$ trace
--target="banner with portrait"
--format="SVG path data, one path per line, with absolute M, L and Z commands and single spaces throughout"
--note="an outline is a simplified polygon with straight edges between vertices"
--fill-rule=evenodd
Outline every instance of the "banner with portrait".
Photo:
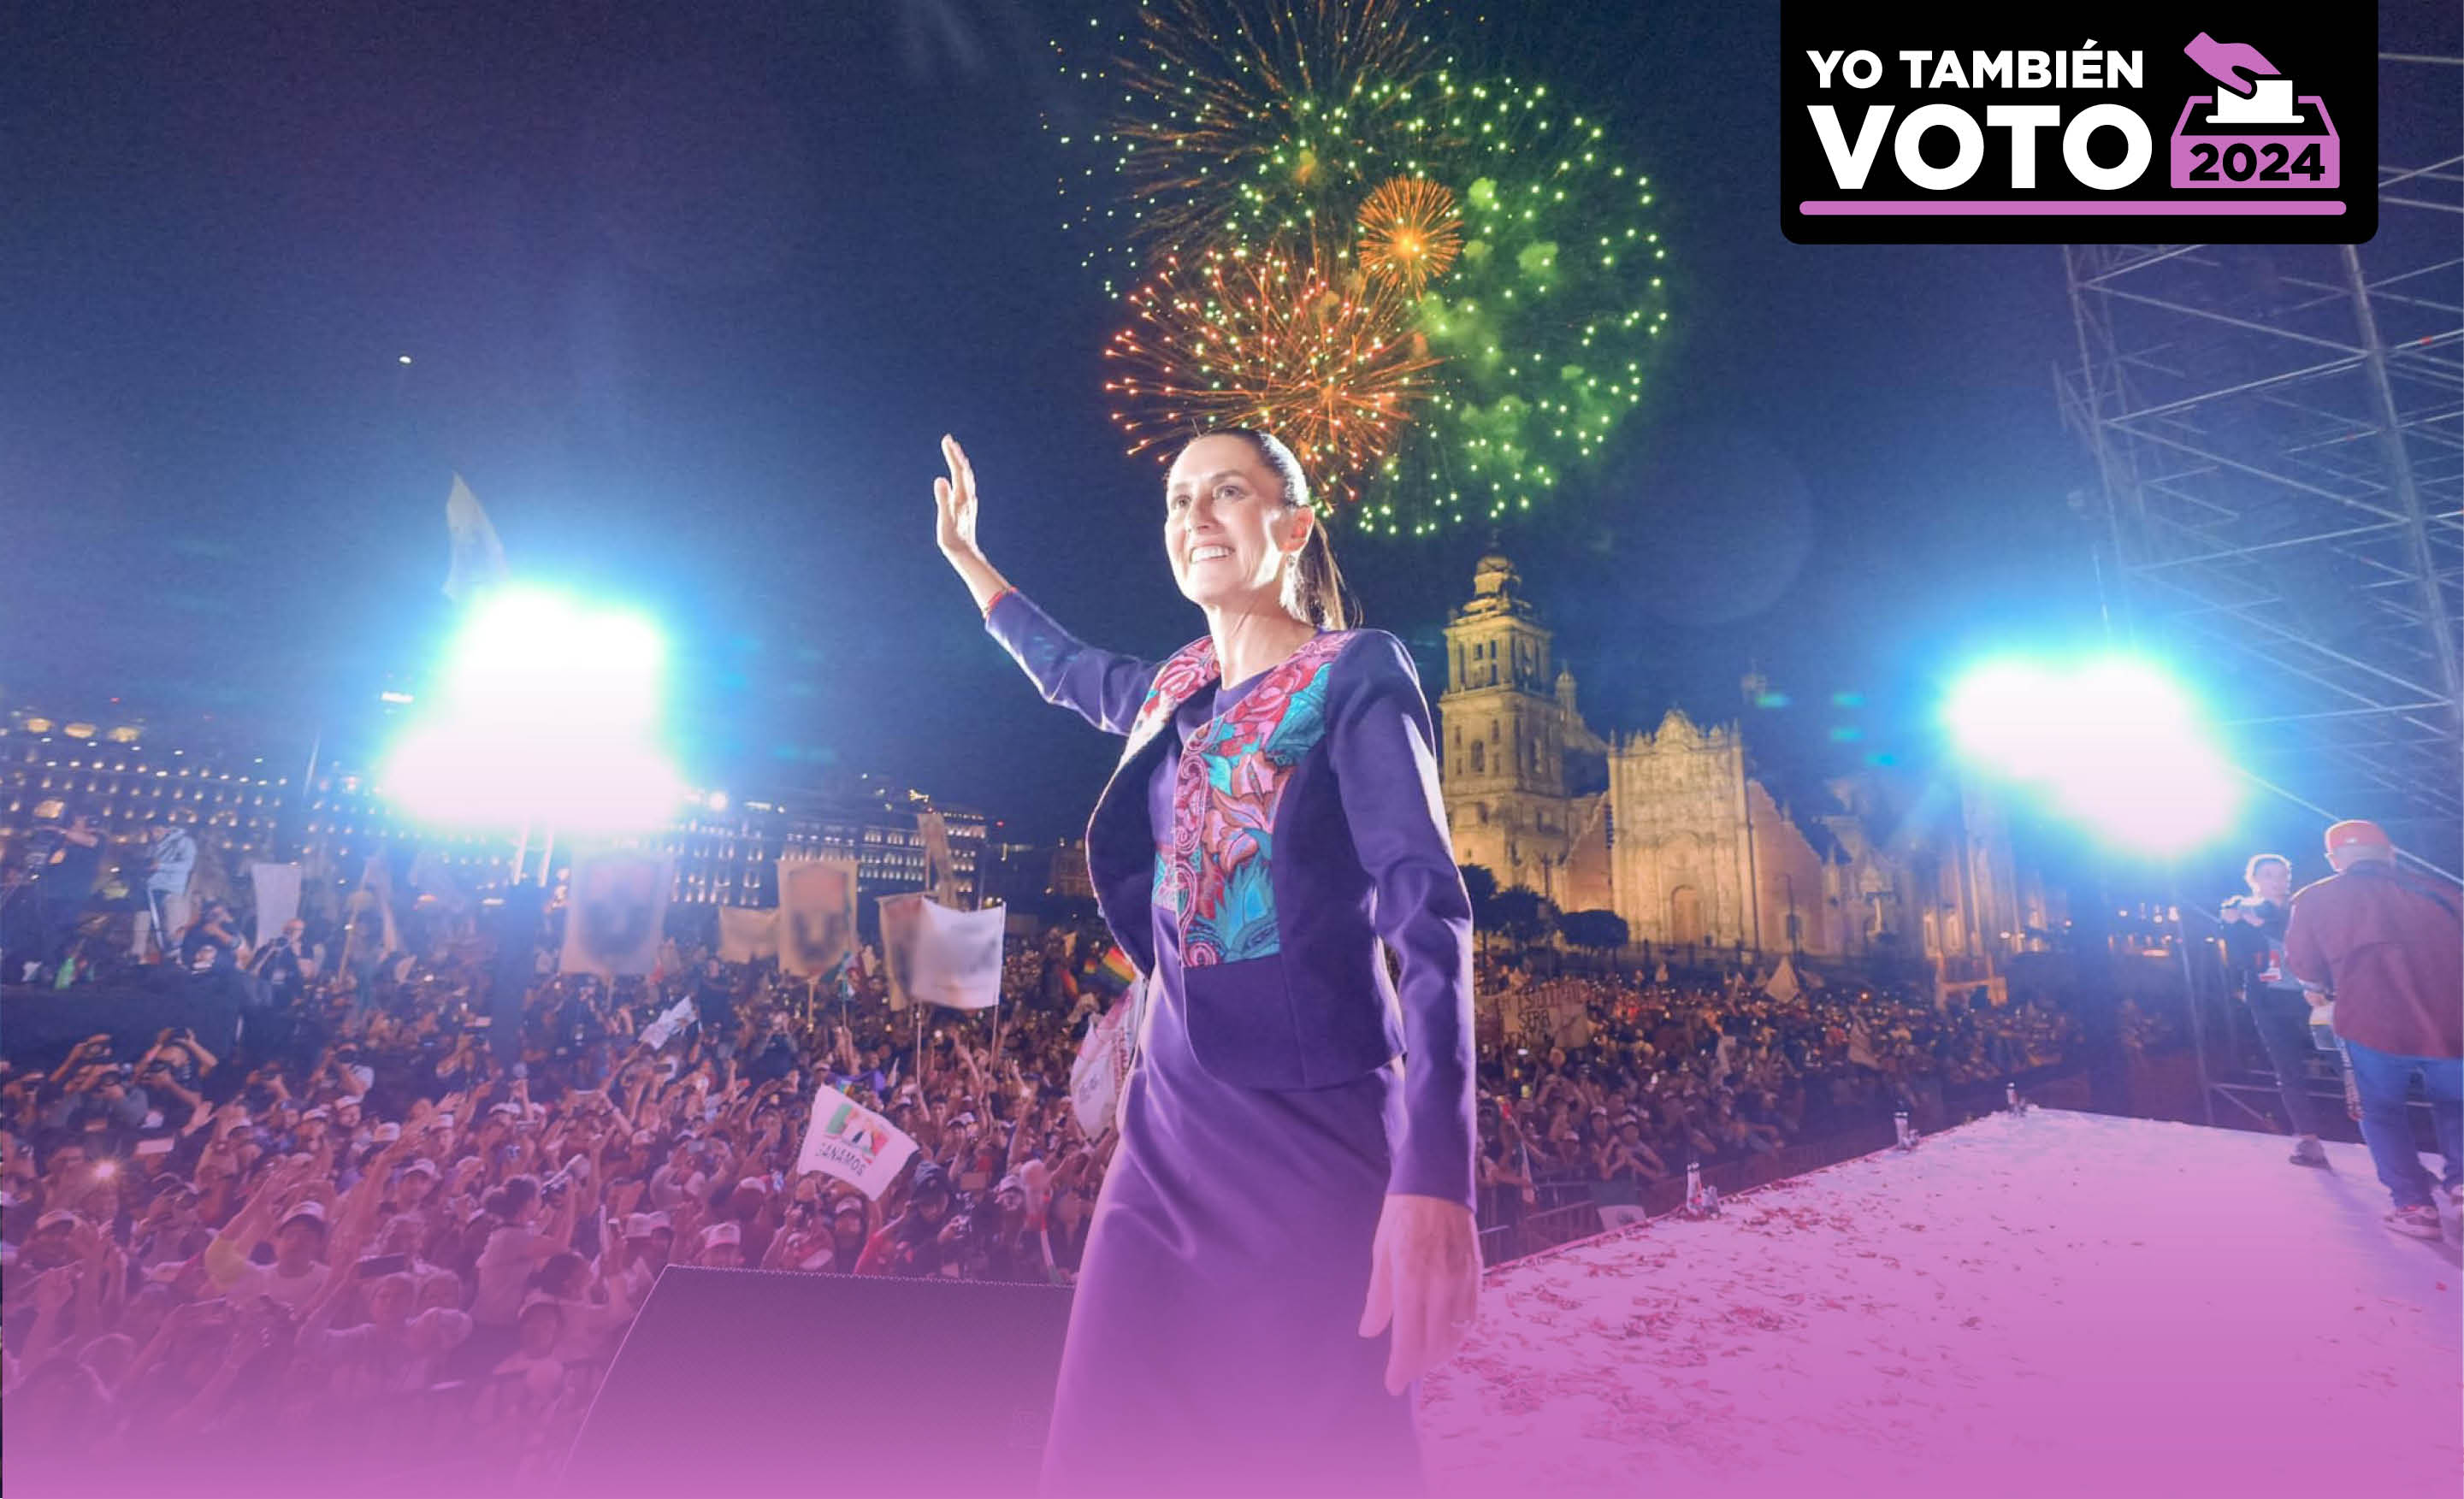
M 719 935 L 718 955 L 722 961 L 734 964 L 750 963 L 779 956 L 779 910 L 723 907 L 719 909 Z
M 565 916 L 565 933 L 559 972 L 596 974 L 609 979 L 649 975 L 657 966 L 671 876 L 670 860 L 666 856 L 628 851 L 610 851 L 578 860 L 573 870 Z
M 957 875 L 951 849 L 945 816 L 937 811 L 929 811 L 920 815 L 917 821 L 926 859 L 926 889 L 935 899 L 949 907 L 957 904 Z
M 868 1109 L 825 1084 L 817 1089 L 811 1118 L 798 1159 L 796 1173 L 820 1172 L 856 1186 L 869 1198 L 877 1200 L 916 1152 L 916 1142 L 877 1113 Z
M 858 865 L 850 860 L 781 860 L 776 864 L 780 900 L 775 941 L 781 973 L 798 978 L 817 978 L 833 970 L 847 957 L 854 941 Z
M 920 894 L 885 898 L 881 903 L 885 954 L 890 967 L 894 1007 L 920 1003 L 966 1010 L 990 1009 L 1000 1002 L 1005 920 L 1004 908 L 997 906 L 975 912 L 958 912 Z

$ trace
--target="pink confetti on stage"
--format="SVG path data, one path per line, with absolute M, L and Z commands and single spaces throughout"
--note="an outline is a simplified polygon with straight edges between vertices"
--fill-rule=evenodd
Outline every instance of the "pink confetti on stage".
M 2377 1220 L 2388 1203 L 2360 1145 L 2330 1145 L 2332 1172 L 2292 1167 L 2281 1137 L 2040 1109 L 1979 1122 L 1727 1201 L 1722 1218 L 1637 1224 L 1491 1269 L 1464 1355 L 1425 1381 L 1420 1419 L 1433 1493 L 1442 1499 L 1551 1494 L 2086 1497 L 2367 1493 L 2378 1499 L 2459 1492 L 2457 1226 L 2438 1245 L 2391 1235 Z

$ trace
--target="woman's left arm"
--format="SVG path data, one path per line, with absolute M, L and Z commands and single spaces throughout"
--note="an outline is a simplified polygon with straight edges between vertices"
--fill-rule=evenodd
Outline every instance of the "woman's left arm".
M 1451 1357 L 1477 1315 L 1480 1262 L 1476 1223 L 1472 924 L 1468 898 L 1445 826 L 1430 715 L 1414 668 L 1400 641 L 1377 631 L 1357 642 L 1331 669 L 1328 745 L 1346 819 L 1358 856 L 1374 882 L 1375 925 L 1379 937 L 1400 959 L 1404 1041 L 1405 1137 L 1396 1146 L 1384 1204 L 1372 1246 L 1372 1273 L 1358 1332 L 1370 1338 L 1392 1326 L 1385 1385 L 1395 1395 Z
M 1399 640 L 1371 631 L 1331 668 L 1328 742 L 1341 804 L 1355 849 L 1375 884 L 1375 923 L 1379 936 L 1400 958 L 1399 996 L 1406 1041 L 1406 1133 L 1395 1155 L 1387 1192 L 1437 1198 L 1475 1208 L 1472 964 L 1472 921 L 1469 900 L 1446 827 L 1429 711 L 1415 670 Z

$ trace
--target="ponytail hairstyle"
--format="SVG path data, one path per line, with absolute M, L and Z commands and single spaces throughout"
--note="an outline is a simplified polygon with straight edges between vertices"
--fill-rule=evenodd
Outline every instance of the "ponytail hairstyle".
M 1284 573 L 1282 606 L 1297 620 L 1326 630 L 1341 630 L 1357 626 L 1357 606 L 1347 600 L 1343 578 L 1333 557 L 1324 511 L 1314 503 L 1309 482 L 1296 455 L 1282 440 L 1265 431 L 1243 427 L 1224 427 L 1202 431 L 1192 438 L 1219 435 L 1237 437 L 1246 441 L 1282 482 L 1285 503 L 1311 510 L 1318 517 L 1297 559 Z

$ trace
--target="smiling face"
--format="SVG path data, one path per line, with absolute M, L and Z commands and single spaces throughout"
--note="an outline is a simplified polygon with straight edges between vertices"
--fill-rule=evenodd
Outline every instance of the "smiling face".
M 1164 542 L 1177 582 L 1185 596 L 1204 607 L 1250 610 L 1278 607 L 1287 557 L 1295 558 L 1315 518 L 1305 507 L 1288 504 L 1283 482 L 1254 443 L 1235 435 L 1214 434 L 1198 439 L 1182 451 L 1169 472 L 1165 503 Z

